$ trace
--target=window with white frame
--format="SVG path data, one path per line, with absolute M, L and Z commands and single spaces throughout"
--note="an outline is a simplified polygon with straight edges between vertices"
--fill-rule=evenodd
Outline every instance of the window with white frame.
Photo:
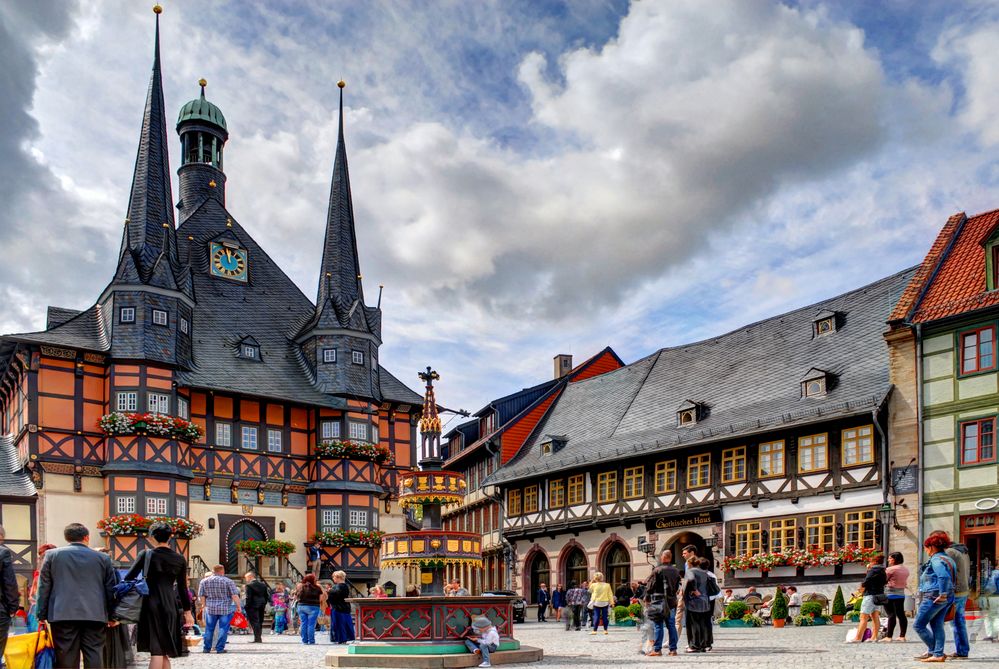
M 167 498 L 163 497 L 146 497 L 146 515 L 167 515 Z
M 168 316 L 166 310 L 152 309 L 152 320 L 155 325 L 164 326 L 168 326 Z
M 327 508 L 321 510 L 321 525 L 323 530 L 330 530 L 339 529 L 341 526 L 341 513 L 340 509 L 334 508 Z
M 182 317 L 180 319 L 180 331 L 185 335 L 189 334 L 190 330 L 190 326 L 189 322 L 186 318 Z
M 216 430 L 215 446 L 231 447 L 232 443 L 231 435 L 232 436 L 231 424 L 219 422 L 215 425 Z
M 321 422 L 321 438 L 324 440 L 335 439 L 340 437 L 340 421 L 326 420 Z
M 118 496 L 116 500 L 116 513 L 121 514 L 134 513 L 136 508 L 136 500 L 135 496 Z
M 337 353 L 336 349 L 323 349 L 323 363 L 335 363 L 337 360 Z
M 120 310 L 120 323 L 133 323 L 135 320 L 135 307 L 122 307 Z
M 352 351 L 352 360 L 353 364 L 363 365 L 364 361 L 364 357 L 363 352 L 359 351 Z
M 268 429 L 267 433 L 268 441 L 268 452 L 282 452 L 282 431 L 278 429 Z
M 359 441 L 368 441 L 368 427 L 366 423 L 362 423 L 350 421 L 349 424 L 349 436 L 350 440 Z
M 118 392 L 116 395 L 116 411 L 137 411 L 137 401 L 138 393 L 135 391 L 127 391 L 125 392 Z
M 242 434 L 241 443 L 242 448 L 252 450 L 257 450 L 258 446 L 257 441 L 257 428 L 250 426 L 243 426 L 241 433 Z
M 364 530 L 368 529 L 368 510 L 349 509 L 349 530 Z
M 187 505 L 185 500 L 176 500 L 176 513 L 178 517 L 187 517 Z
M 168 394 L 158 393 L 147 393 L 147 405 L 149 413 L 169 414 L 169 405 L 170 397 Z
M 190 408 L 189 401 L 184 398 L 178 397 L 177 402 L 177 413 L 179 417 L 189 421 L 190 418 Z
M 251 344 L 242 344 L 241 349 L 241 357 L 248 359 L 255 360 L 259 358 L 259 347 Z

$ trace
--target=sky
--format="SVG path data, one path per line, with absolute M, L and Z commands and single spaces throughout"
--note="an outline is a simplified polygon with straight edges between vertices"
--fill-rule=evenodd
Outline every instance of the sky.
M 999 4 L 901 0 L 778 3 L 761 0 L 635 0 L 392 2 L 374 0 L 327 2 L 162 0 L 161 45 L 166 105 L 175 111 L 198 94 L 198 78 L 208 79 L 207 95 L 226 115 L 230 138 L 226 147 L 227 208 L 308 296 L 315 294 L 336 135 L 338 79 L 345 79 L 345 128 L 361 265 L 369 300 L 384 283 L 382 365 L 415 388 L 417 371 L 429 364 L 440 372 L 439 401 L 474 411 L 489 400 L 551 378 L 553 355 L 570 352 L 578 362 L 609 345 L 628 363 L 664 347 L 695 341 L 856 288 L 920 262 L 948 215 L 999 208 L 999 67 Z M 153 3 L 14 0 L 0 5 L 0 333 L 42 329 L 47 305 L 83 309 L 92 304 L 114 273 L 152 59 Z M 180 166 L 176 140 L 171 148 L 171 170 Z

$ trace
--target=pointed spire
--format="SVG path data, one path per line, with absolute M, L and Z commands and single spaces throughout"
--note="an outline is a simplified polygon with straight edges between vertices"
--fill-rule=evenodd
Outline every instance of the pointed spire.
M 127 221 L 123 236 L 121 253 L 131 252 L 143 281 L 148 281 L 159 257 L 164 254 L 175 268 L 178 264 L 169 164 L 165 110 L 160 62 L 159 17 L 162 10 L 158 4 L 152 9 L 156 15 L 153 67 L 144 111 L 128 209 Z
M 358 256 L 344 135 L 343 90 L 346 84 L 342 80 L 337 83 L 340 90 L 339 113 L 339 130 L 333 172 L 326 230 L 317 300 L 317 312 L 321 314 L 325 310 L 327 302 L 331 300 L 338 311 L 346 312 L 358 299 L 363 306 L 363 295 Z

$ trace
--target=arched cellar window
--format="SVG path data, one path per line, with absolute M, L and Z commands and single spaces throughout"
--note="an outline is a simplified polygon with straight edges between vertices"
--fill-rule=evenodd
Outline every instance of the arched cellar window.
M 631 567 L 631 562 L 630 555 L 627 549 L 619 543 L 615 543 L 607 552 L 605 557 L 603 570 L 605 579 L 611 586 L 615 590 L 622 585 L 630 583 Z

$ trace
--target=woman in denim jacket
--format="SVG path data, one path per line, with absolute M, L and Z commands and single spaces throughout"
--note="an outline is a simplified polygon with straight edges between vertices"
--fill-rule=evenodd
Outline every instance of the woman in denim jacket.
M 914 629 L 927 647 L 927 652 L 915 658 L 925 662 L 944 662 L 945 622 L 946 613 L 954 601 L 954 582 L 955 566 L 953 562 L 943 551 L 952 543 L 945 532 L 938 531 L 930 534 L 923 543 L 929 559 L 924 564 L 920 577 L 919 588 L 921 599 L 914 623 Z

